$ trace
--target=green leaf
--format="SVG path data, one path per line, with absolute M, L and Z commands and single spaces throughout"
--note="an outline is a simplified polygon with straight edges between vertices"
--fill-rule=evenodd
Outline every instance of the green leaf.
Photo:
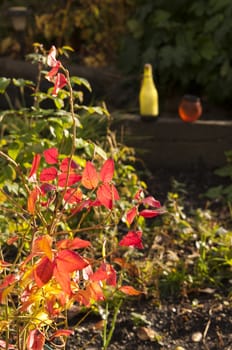
M 56 97 L 54 100 L 55 105 L 59 110 L 63 108 L 64 106 L 64 101 L 60 98 Z
M 107 155 L 105 151 L 100 147 L 95 144 L 93 144 L 94 146 L 94 153 L 98 154 L 99 156 L 105 160 L 107 159 Z
M 13 160 L 17 160 L 16 159 L 20 152 L 23 146 L 24 145 L 20 142 L 14 142 L 8 145 L 8 154 Z
M 221 185 L 217 186 L 211 188 L 205 193 L 206 197 L 211 198 L 209 199 L 213 199 L 220 198 L 222 196 L 223 186 Z
M 223 177 L 227 177 L 228 176 L 232 178 L 232 165 L 229 164 L 225 166 L 216 170 L 215 169 L 215 174 Z
M 1 94 L 5 93 L 6 88 L 8 87 L 11 81 L 11 79 L 9 78 L 1 77 L 0 80 L 0 92 Z
M 21 79 L 23 78 L 17 79 L 13 78 L 13 80 L 12 80 L 14 85 L 18 87 L 33 86 L 35 86 L 34 82 L 33 82 L 29 80 Z
M 86 79 L 75 76 L 73 76 L 70 78 L 71 82 L 71 83 L 79 85 L 82 85 L 86 87 L 87 89 L 87 91 L 88 89 L 91 93 L 92 89 L 90 84 Z

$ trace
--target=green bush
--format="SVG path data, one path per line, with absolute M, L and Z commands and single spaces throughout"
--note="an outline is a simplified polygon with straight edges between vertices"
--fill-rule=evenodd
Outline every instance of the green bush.
M 177 0 L 169 2 L 160 0 L 156 1 L 150 0 L 135 0 L 136 8 L 133 16 L 127 21 L 128 35 L 123 40 L 120 58 L 120 65 L 127 73 L 141 70 L 142 65 L 149 62 L 153 65 L 156 78 L 163 93 L 173 93 L 177 87 L 184 91 L 205 95 L 216 102 L 229 101 L 232 91 L 231 43 L 232 31 L 231 15 L 232 11 L 232 4 L 230 0 L 212 0 L 188 2 L 181 0 Z

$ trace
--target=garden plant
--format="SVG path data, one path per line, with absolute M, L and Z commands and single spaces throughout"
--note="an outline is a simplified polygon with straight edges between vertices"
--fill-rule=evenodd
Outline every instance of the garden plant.
M 189 201 L 189 190 L 184 183 L 173 181 L 172 191 L 168 192 L 163 205 L 151 195 L 146 182 L 142 180 L 134 166 L 136 157 L 134 150 L 118 142 L 116 136 L 111 127 L 112 119 L 104 103 L 95 105 L 85 105 L 85 91 L 92 92 L 88 81 L 80 77 L 70 75 L 62 59 L 63 54 L 68 55 L 71 48 L 67 46 L 57 49 L 53 45 L 48 52 L 41 44 L 35 43 L 34 52 L 27 57 L 39 68 L 36 82 L 23 79 L 0 78 L 0 96 L 6 100 L 10 108 L 1 112 L 0 117 L 0 277 L 0 349 L 38 350 L 69 349 L 69 340 L 80 338 L 78 344 L 85 348 L 94 342 L 94 331 L 83 332 L 81 326 L 89 317 L 98 315 L 97 327 L 101 340 L 98 344 L 104 350 L 110 347 L 120 316 L 126 313 L 127 328 L 131 325 L 139 332 L 136 341 L 147 339 L 151 342 L 151 348 L 169 346 L 161 332 L 154 332 L 150 318 L 156 317 L 156 326 L 164 326 L 165 318 L 157 319 L 164 300 L 174 300 L 178 302 L 181 313 L 174 315 L 186 321 L 186 304 L 192 313 L 202 314 L 202 305 L 198 299 L 201 292 L 214 298 L 209 320 L 204 327 L 202 338 L 205 346 L 208 333 L 212 330 L 215 305 L 225 298 L 231 299 L 232 236 L 231 225 L 231 183 L 210 189 L 201 196 L 209 199 L 205 208 L 194 207 Z M 139 312 L 127 308 L 134 299 L 149 302 L 149 307 Z M 217 171 L 218 175 L 231 178 L 231 152 L 227 152 L 229 164 Z M 216 332 L 222 348 L 230 339 L 224 339 L 216 327 Z M 225 306 L 223 313 L 229 315 L 229 306 Z M 224 330 L 229 329 L 229 316 Z
M 83 124 L 86 113 L 94 118 L 105 118 L 105 124 L 109 124 L 110 116 L 105 106 L 86 106 L 81 103 L 83 92 L 75 89 L 76 86 L 92 89 L 87 81 L 78 77 L 70 77 L 68 70 L 57 57 L 57 50 L 53 45 L 48 53 L 41 44 L 35 44 L 35 53 L 29 56 L 38 66 L 38 83 L 21 79 L 2 78 L 0 82 L 1 94 L 5 96 L 10 106 L 9 110 L 2 112 L 1 145 L 0 228 L 1 232 L 0 251 L 0 267 L 1 271 L 0 290 L 0 349 L 32 350 L 65 348 L 66 338 L 74 332 L 69 326 L 68 313 L 75 306 L 100 313 L 103 319 L 102 332 L 102 348 L 106 349 L 110 342 L 114 329 L 118 312 L 125 298 L 139 295 L 143 292 L 135 288 L 129 281 L 124 267 L 132 257 L 135 250 L 143 248 L 142 233 L 145 218 L 156 217 L 163 212 L 160 202 L 153 197 L 146 194 L 146 186 L 137 176 L 132 167 L 122 163 L 130 153 L 126 148 L 121 148 L 115 144 L 114 136 L 107 127 L 103 149 L 98 140 L 92 140 L 79 136 L 85 133 Z M 7 91 L 11 84 L 19 88 L 21 105 L 17 110 Z M 40 84 L 45 77 L 52 85 L 47 92 L 40 91 Z M 28 106 L 24 95 L 27 90 L 31 90 L 32 104 Z M 66 47 L 59 52 L 67 52 L 70 48 Z M 42 107 L 45 102 L 50 102 L 46 108 Z

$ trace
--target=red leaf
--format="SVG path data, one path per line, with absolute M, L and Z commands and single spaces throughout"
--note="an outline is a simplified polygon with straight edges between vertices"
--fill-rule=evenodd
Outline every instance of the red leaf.
M 40 154 L 36 154 L 33 159 L 32 166 L 28 177 L 29 179 L 35 174 L 36 174 L 37 171 L 40 163 L 41 156 Z
M 57 169 L 54 167 L 48 167 L 50 168 L 46 168 L 41 171 L 40 176 L 40 181 L 42 182 L 51 181 L 55 179 L 57 175 Z
M 130 286 L 122 286 L 118 289 L 122 292 L 127 295 L 134 296 L 136 296 L 142 294 L 142 292 L 135 289 L 134 287 Z
M 143 194 L 143 190 L 141 189 L 139 189 L 134 196 L 134 199 L 139 200 L 141 199 L 141 195 Z
M 102 263 L 98 270 L 91 275 L 90 279 L 93 281 L 101 281 L 106 280 L 106 283 L 109 285 L 116 286 L 116 272 L 112 265 L 104 263 Z
M 73 239 L 64 239 L 57 242 L 57 248 L 60 249 L 78 249 L 85 248 L 91 246 L 91 243 L 89 241 L 80 239 L 80 238 L 77 237 Z
M 75 173 L 71 173 L 69 174 L 65 172 L 58 175 L 58 186 L 61 187 L 71 186 L 75 184 L 81 180 L 81 175 Z
M 57 62 L 60 62 L 56 60 L 57 50 L 55 46 L 53 45 L 49 51 L 47 58 L 47 62 L 48 66 L 53 67 L 57 66 Z
M 52 148 L 44 150 L 43 154 L 47 163 L 50 164 L 57 164 L 58 162 L 58 149 L 54 147 L 55 148 Z
M 131 208 L 127 213 L 126 216 L 126 220 L 129 225 L 131 225 L 131 224 L 134 220 L 134 219 L 136 216 L 138 212 L 137 209 L 137 207 L 135 207 Z
M 54 333 L 53 334 L 50 338 L 50 341 L 54 339 L 56 337 L 65 336 L 69 336 L 74 334 L 74 331 L 72 330 L 64 329 L 60 329 L 58 330 Z
M 140 210 L 139 215 L 146 218 L 150 218 L 155 217 L 161 214 L 161 212 L 157 210 L 155 210 L 145 209 L 141 211 Z
M 14 282 L 15 282 L 16 278 L 15 275 L 11 274 L 9 275 L 8 275 L 5 277 L 4 277 L 3 281 L 1 281 L 2 283 L 0 285 L 0 289 L 6 288 L 7 287 Z
M 60 170 L 63 172 L 68 172 L 69 170 L 73 170 L 78 168 L 78 164 L 73 160 L 70 161 L 70 158 L 66 158 L 64 159 L 63 159 L 60 165 Z
M 94 189 L 97 187 L 99 179 L 98 178 L 98 174 L 92 162 L 89 161 L 87 162 L 82 175 L 82 180 L 81 182 L 84 187 L 88 189 Z
M 107 183 L 105 182 L 110 182 L 112 180 L 114 172 L 114 163 L 113 159 L 110 159 L 106 160 L 102 167 L 101 171 L 100 172 L 100 177 L 101 181 Z
M 119 199 L 119 195 L 114 185 L 108 183 L 104 183 L 98 188 L 97 193 L 97 198 L 103 206 L 104 205 L 106 208 L 111 209 L 112 209 L 114 202 Z
M 76 189 L 70 188 L 66 190 L 64 196 L 64 200 L 68 203 L 79 203 L 82 199 L 83 194 L 82 193 L 81 189 L 77 188 L 79 189 Z
M 58 253 L 55 259 L 58 270 L 61 271 L 61 270 L 67 273 L 70 273 L 79 270 L 81 270 L 88 265 L 90 264 L 85 260 L 77 253 L 71 250 L 67 249 L 66 250 L 62 250 L 59 252 Z
M 86 290 L 79 290 L 77 294 L 75 296 L 75 301 L 76 299 L 79 303 L 84 305 L 88 307 L 91 306 L 91 303 L 104 300 L 104 295 L 101 287 L 99 283 L 95 281 L 94 281 L 87 285 Z
M 160 202 L 153 197 L 151 196 L 144 198 L 141 202 L 144 204 L 146 204 L 153 207 L 158 208 L 162 207 L 161 206 Z
M 30 331 L 27 341 L 27 350 L 43 350 L 45 342 L 45 338 L 44 334 L 43 334 L 37 329 L 33 329 L 35 330 Z
M 27 206 L 29 213 L 33 215 L 35 212 L 35 206 L 36 202 L 39 197 L 41 193 L 39 188 L 37 187 L 35 187 L 29 194 L 28 200 L 27 202 Z
M 126 246 L 140 248 L 138 249 L 143 249 L 143 246 L 141 238 L 142 236 L 142 232 L 140 231 L 133 232 L 135 231 L 129 231 L 123 238 L 119 243 L 120 246 Z
M 67 84 L 67 80 L 64 74 L 62 73 L 57 73 L 56 77 L 55 75 L 55 80 L 54 87 L 52 93 L 53 96 L 57 96 L 58 93 L 60 89 L 61 89 Z
M 5 349 L 10 349 L 8 350 L 16 349 L 15 346 L 16 345 L 11 344 L 7 344 L 6 346 L 6 341 L 2 340 L 0 340 L 0 348 Z
M 34 277 L 35 281 L 39 288 L 40 287 L 41 287 L 48 282 L 51 278 L 53 274 L 54 267 L 54 263 L 52 262 L 45 256 L 40 261 L 36 266 L 34 272 Z
M 70 296 L 72 293 L 71 287 L 71 283 L 70 276 L 66 271 L 59 268 L 61 266 L 55 266 L 54 269 L 53 275 L 56 279 L 57 281 L 60 285 L 63 291 Z
M 44 183 L 40 186 L 41 193 L 42 195 L 46 195 L 48 192 L 51 192 L 56 190 L 56 186 L 52 184 Z

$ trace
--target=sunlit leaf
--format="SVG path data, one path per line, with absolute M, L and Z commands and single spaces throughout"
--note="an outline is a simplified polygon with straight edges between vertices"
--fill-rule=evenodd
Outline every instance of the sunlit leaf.
M 41 155 L 39 154 L 35 154 L 34 158 L 33 159 L 32 166 L 28 177 L 29 179 L 35 174 L 36 174 L 37 171 L 40 163 Z
M 89 263 L 85 260 L 77 253 L 71 250 L 67 249 L 65 250 L 63 250 L 59 251 L 55 260 L 56 264 L 58 270 L 61 271 L 61 270 L 67 273 L 70 273 L 79 270 L 81 270 L 89 264 Z
M 52 251 L 52 237 L 48 235 L 44 235 L 40 237 L 39 237 L 34 241 L 33 246 L 33 254 L 37 255 L 42 253 L 43 254 L 47 256 L 51 261 L 53 256 Z
M 52 148 L 44 150 L 43 154 L 47 163 L 50 164 L 57 164 L 58 162 L 58 149 L 55 147 Z
M 142 232 L 140 231 L 131 231 L 127 233 L 119 243 L 120 246 L 124 246 L 133 247 L 141 249 L 143 249 L 142 239 Z
M 69 174 L 65 172 L 58 175 L 58 186 L 61 187 L 71 186 L 75 184 L 81 180 L 82 178 L 82 176 L 78 174 L 74 173 L 71 173 Z
M 74 334 L 74 330 L 62 329 L 57 330 L 54 334 L 53 332 L 53 334 L 50 338 L 50 340 L 51 340 L 57 337 L 65 336 L 69 336 Z
M 45 342 L 45 338 L 44 334 L 39 331 L 38 329 L 35 329 L 30 331 L 27 341 L 27 350 L 43 350 Z
M 40 181 L 43 182 L 50 181 L 54 180 L 57 176 L 57 172 L 58 173 L 56 168 L 54 167 L 50 167 L 48 168 L 42 169 L 42 170 L 40 174 Z
M 131 208 L 127 213 L 126 216 L 126 220 L 129 225 L 131 225 L 138 213 L 137 207 L 135 207 Z
M 144 198 L 141 202 L 144 204 L 146 204 L 153 207 L 158 208 L 162 207 L 161 206 L 160 202 L 153 197 L 151 196 Z
M 102 182 L 110 182 L 112 180 L 114 172 L 114 163 L 113 159 L 109 159 L 105 161 L 101 169 L 100 174 L 100 178 Z
M 120 198 L 118 193 L 117 190 L 114 185 L 107 183 L 102 183 L 104 184 L 100 185 L 97 191 L 97 198 L 102 205 L 109 209 L 112 209 L 113 207 L 114 202 Z
M 37 200 L 39 197 L 41 193 L 39 188 L 37 187 L 35 187 L 29 194 L 29 195 L 27 203 L 27 208 L 29 212 L 29 213 L 33 215 L 35 212 L 36 204 Z
M 54 263 L 52 262 L 45 256 L 37 264 L 34 270 L 34 275 L 35 281 L 39 288 L 40 287 L 41 287 L 48 282 L 51 278 L 53 274 L 54 267 Z
M 156 210 L 145 209 L 139 212 L 140 217 L 141 216 L 147 218 L 152 218 L 160 215 L 161 213 L 160 211 Z
M 78 165 L 74 160 L 67 157 L 63 159 L 60 165 L 60 170 L 63 172 L 67 172 L 71 170 L 77 169 L 78 167 Z
M 142 294 L 142 292 L 135 289 L 134 287 L 125 285 L 126 286 L 121 286 L 119 289 L 121 292 L 127 295 L 133 296 L 137 296 L 141 294 Z
M 77 188 L 77 189 L 70 188 L 66 190 L 64 194 L 64 200 L 68 203 L 72 204 L 74 203 L 78 203 L 82 200 L 83 194 L 81 190 L 82 189 Z
M 102 263 L 100 267 L 90 276 L 90 279 L 93 281 L 101 281 L 105 280 L 108 285 L 116 286 L 116 272 L 112 265 L 104 263 Z
M 57 242 L 57 248 L 60 249 L 78 249 L 85 248 L 91 246 L 91 243 L 89 241 L 81 239 L 77 237 L 73 239 L 67 239 L 61 240 Z
M 98 178 L 98 174 L 92 162 L 89 161 L 87 162 L 82 175 L 82 178 L 81 182 L 84 187 L 88 189 L 94 189 L 97 187 L 99 179 Z

